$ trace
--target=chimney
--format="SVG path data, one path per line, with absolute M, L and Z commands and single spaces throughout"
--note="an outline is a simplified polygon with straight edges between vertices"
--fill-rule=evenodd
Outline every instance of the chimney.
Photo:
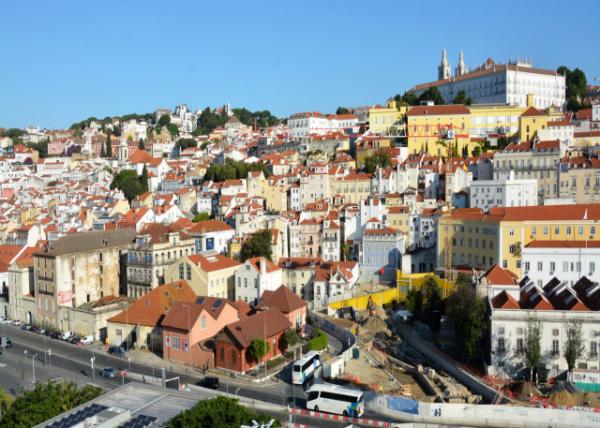
M 260 273 L 261 275 L 265 275 L 266 273 L 266 261 L 264 257 L 260 257 Z

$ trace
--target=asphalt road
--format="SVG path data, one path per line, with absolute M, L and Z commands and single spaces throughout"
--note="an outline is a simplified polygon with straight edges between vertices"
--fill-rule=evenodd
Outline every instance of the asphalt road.
M 106 389 L 114 389 L 128 380 L 123 378 L 107 379 L 98 375 L 99 370 L 104 367 L 112 367 L 118 370 L 126 370 L 143 375 L 160 377 L 160 367 L 152 367 L 107 354 L 98 345 L 76 346 L 31 332 L 22 330 L 18 326 L 0 325 L 0 336 L 10 336 L 14 347 L 5 350 L 4 354 L 0 356 L 0 385 L 15 395 L 21 388 L 32 388 L 32 369 L 31 354 L 37 354 L 35 361 L 36 381 L 43 381 L 61 377 L 79 384 L 94 383 Z M 267 402 L 305 408 L 305 394 L 302 386 L 291 384 L 291 369 L 288 365 L 271 384 L 263 385 L 250 385 L 237 383 L 222 377 L 219 390 Z M 299 423 L 307 423 L 313 426 L 345 426 L 336 422 L 318 420 L 318 424 L 313 418 L 296 415 L 295 420 Z M 179 377 L 181 383 L 198 384 L 202 379 L 166 370 L 166 378 Z M 92 377 L 90 357 L 94 356 L 95 373 Z M 364 417 L 376 417 L 366 413 Z

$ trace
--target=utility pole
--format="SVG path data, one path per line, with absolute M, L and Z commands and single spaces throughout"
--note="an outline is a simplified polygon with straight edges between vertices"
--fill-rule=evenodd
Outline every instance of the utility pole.
M 31 359 L 32 357 L 32 383 L 34 386 L 36 382 L 35 365 L 35 359 L 37 356 L 37 354 L 32 354 Z M 24 354 L 27 355 L 28 355 L 28 351 L 26 350 L 24 350 Z
M 90 358 L 91 368 L 91 374 L 92 380 L 95 380 L 95 370 L 94 368 L 95 356 L 93 356 Z

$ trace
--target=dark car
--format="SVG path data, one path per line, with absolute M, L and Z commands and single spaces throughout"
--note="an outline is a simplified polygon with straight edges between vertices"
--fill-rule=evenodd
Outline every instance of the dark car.
M 2 336 L 4 337 L 0 337 L 0 347 L 3 348 L 9 348 L 13 347 L 11 338 L 7 336 Z
M 100 370 L 100 374 L 102 377 L 111 378 L 111 379 L 116 377 L 116 371 L 114 368 L 110 367 L 107 367 Z
M 125 357 L 125 350 L 123 347 L 117 346 L 112 346 L 108 348 L 108 353 L 115 356 L 123 358 Z
M 80 341 L 81 337 L 76 335 L 73 335 L 66 341 L 71 344 L 76 344 Z
M 206 377 L 200 381 L 200 386 L 207 388 L 214 389 L 218 389 L 220 384 L 219 382 L 219 378 L 215 377 L 211 377 L 210 376 Z
M 21 330 L 30 331 L 32 331 L 32 327 L 33 328 L 30 324 L 26 324 L 21 327 Z
M 49 332 L 48 337 L 50 337 L 52 339 L 60 339 L 60 335 L 61 336 L 59 332 L 53 331 L 54 332 Z

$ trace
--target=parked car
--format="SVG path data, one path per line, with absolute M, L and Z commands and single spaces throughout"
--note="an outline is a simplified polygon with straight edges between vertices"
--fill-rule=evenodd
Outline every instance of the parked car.
M 219 378 L 215 377 L 208 376 L 203 378 L 200 382 L 200 386 L 202 386 L 206 388 L 214 389 L 218 389 L 220 384 L 219 382 Z
M 61 338 L 61 334 L 58 332 L 54 331 L 50 331 L 49 333 L 48 331 L 48 337 L 50 337 L 52 339 L 59 339 Z
M 0 336 L 0 347 L 3 348 L 11 348 L 12 346 L 12 341 L 10 337 L 6 336 L 2 336 L 1 338 Z
M 114 368 L 110 367 L 107 367 L 100 370 L 100 374 L 102 377 L 111 378 L 111 379 L 116 377 L 116 371 Z
M 74 334 L 66 341 L 71 344 L 75 344 L 79 343 L 79 342 L 81 338 L 80 336 Z
M 13 320 L 11 321 L 12 325 L 16 326 L 20 326 L 24 324 L 19 320 Z
M 119 357 L 124 358 L 125 354 L 125 350 L 123 347 L 117 346 L 111 346 L 110 348 L 109 346 L 108 353 L 110 354 Z
M 82 337 L 80 341 L 78 342 L 82 345 L 89 345 L 93 344 L 94 340 L 93 336 L 89 335 Z
M 33 327 L 29 324 L 25 324 L 27 325 L 22 325 L 21 329 L 25 331 L 32 331 Z
M 6 324 L 10 324 L 11 322 L 11 320 L 7 318 L 3 317 L 5 316 L 0 316 L 0 325 Z
M 66 341 L 68 341 L 73 335 L 73 333 L 69 331 L 65 331 L 60 335 L 60 339 Z

